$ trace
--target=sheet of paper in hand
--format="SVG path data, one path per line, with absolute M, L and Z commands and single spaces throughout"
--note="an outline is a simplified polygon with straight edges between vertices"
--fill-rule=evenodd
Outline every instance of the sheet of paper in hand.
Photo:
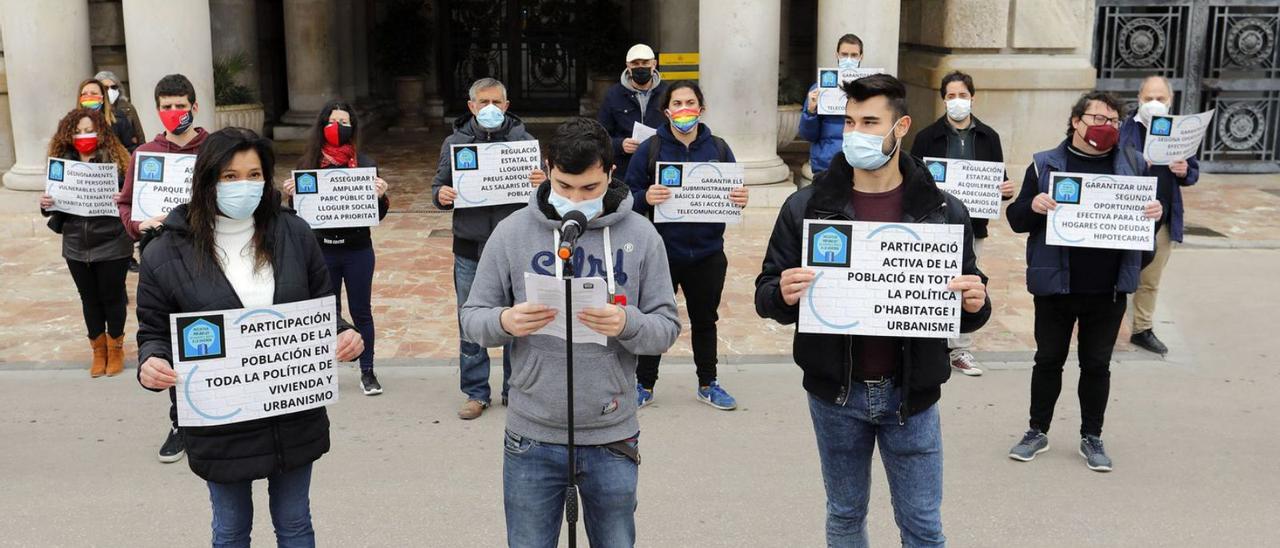
M 558 311 L 553 321 L 534 333 L 552 336 L 563 340 L 566 336 L 564 281 L 556 277 L 525 272 L 524 277 L 526 298 L 528 302 L 545 305 Z M 576 318 L 577 314 L 587 308 L 601 308 L 607 305 L 608 295 L 606 280 L 598 277 L 574 278 L 572 284 L 573 308 L 573 334 L 574 344 L 592 343 L 600 345 L 607 345 L 607 337 L 592 330 Z
M 1146 218 L 1143 213 L 1147 203 L 1156 200 L 1157 179 L 1153 177 L 1142 177 L 1060 172 L 1050 173 L 1050 196 L 1059 204 L 1049 214 L 1046 238 L 1047 245 L 1112 249 L 1154 250 L 1154 220 Z
M 189 202 L 191 197 L 191 185 L 196 155 L 182 154 L 140 152 L 135 154 L 131 221 L 144 221 L 157 216 L 166 215 L 175 207 Z
M 642 143 L 651 137 L 655 136 L 658 133 L 656 129 L 643 124 L 637 121 L 633 123 L 633 130 L 631 138 L 639 143 Z
M 836 115 L 843 116 L 846 111 L 846 102 L 847 98 L 840 85 L 870 75 L 884 73 L 884 68 L 862 68 L 850 69 L 828 68 L 819 68 L 817 81 L 818 89 L 817 115 Z
M 742 208 L 732 203 L 729 198 L 729 193 L 745 184 L 745 172 L 743 164 L 711 162 L 699 163 L 663 163 L 656 164 L 655 183 L 669 188 L 673 193 L 668 200 L 654 207 L 654 223 L 715 223 L 738 224 L 742 217 Z
M 937 338 L 956 337 L 959 332 L 961 299 L 959 293 L 947 289 L 949 282 L 961 273 L 964 230 L 963 225 L 823 221 L 806 219 L 804 223 L 803 266 L 815 271 L 815 278 L 800 302 L 799 331 L 805 333 Z
M 177 314 L 170 315 L 170 324 L 173 365 L 178 376 L 177 401 L 180 426 L 209 426 L 241 422 L 300 411 L 328 405 L 338 400 L 339 390 L 335 365 L 337 318 L 334 296 L 255 309 L 239 309 Z
M 338 168 L 300 171 L 292 171 L 295 187 L 293 203 L 298 215 L 314 228 L 374 227 L 379 224 L 379 211 L 376 187 L 377 168 Z
M 1144 157 L 1154 165 L 1167 165 L 1175 161 L 1188 159 L 1197 153 L 1216 110 L 1210 110 L 1199 114 L 1175 116 L 1153 116 L 1147 130 L 1144 148 Z
M 454 204 L 455 208 L 483 207 L 512 204 L 527 204 L 535 189 L 529 181 L 531 171 L 542 168 L 539 142 L 535 140 L 524 141 L 462 144 L 451 146 L 452 183 L 458 195 Z
M 958 198 L 968 208 L 971 218 L 990 219 L 999 219 L 1002 199 L 999 186 L 1004 182 L 1005 168 L 1004 163 L 926 157 L 923 160 L 933 180 L 940 188 Z
M 91 163 L 48 157 L 47 162 L 45 193 L 54 198 L 54 205 L 47 209 L 84 217 L 103 216 L 118 217 L 119 213 L 113 198 L 114 194 L 119 191 L 118 168 L 115 163 Z

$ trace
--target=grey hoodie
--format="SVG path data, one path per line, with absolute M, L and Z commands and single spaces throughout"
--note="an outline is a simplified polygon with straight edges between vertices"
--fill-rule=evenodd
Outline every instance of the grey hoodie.
M 603 227 L 610 229 L 617 293 L 626 296 L 626 324 L 619 337 L 608 339 L 607 347 L 588 343 L 574 345 L 575 443 L 600 446 L 628 438 L 639 432 L 635 386 L 636 355 L 661 355 L 674 344 L 680 329 L 663 241 L 648 220 L 632 211 L 632 198 L 625 184 L 614 179 L 606 193 L 604 214 L 589 221 L 587 232 L 580 237 L 573 259 L 577 276 L 605 278 Z M 512 343 L 513 351 L 507 429 L 522 436 L 548 443 L 567 444 L 566 370 L 564 340 L 540 334 L 515 339 L 502 328 L 499 317 L 502 311 L 525 300 L 524 272 L 555 276 L 554 231 L 560 224 L 559 217 L 546 201 L 551 188 L 545 182 L 532 197 L 529 205 L 499 223 L 483 252 L 469 298 L 460 313 L 464 337 L 488 348 Z

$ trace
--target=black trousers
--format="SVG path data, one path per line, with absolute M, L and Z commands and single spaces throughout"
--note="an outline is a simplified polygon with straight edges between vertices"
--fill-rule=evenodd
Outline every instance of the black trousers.
M 1119 329 L 1125 315 L 1126 301 L 1124 294 L 1106 295 L 1060 295 L 1035 297 L 1035 337 L 1037 346 L 1031 384 L 1030 427 L 1048 433 L 1052 421 L 1055 405 L 1061 390 L 1063 367 L 1067 358 L 1073 329 L 1078 325 L 1078 354 L 1081 371 L 1077 390 L 1081 412 L 1081 434 L 1100 436 L 1109 395 L 1110 375 L 1109 368 Z
M 82 305 L 82 311 L 88 338 L 92 340 L 105 332 L 112 337 L 123 336 L 128 302 L 125 281 L 128 271 L 129 258 L 113 260 L 89 263 L 67 259 L 67 264 L 78 291 Z
M 727 271 L 727 258 L 722 250 L 695 263 L 669 266 L 673 288 L 679 293 L 683 289 L 691 325 L 692 345 L 699 385 L 708 386 L 717 379 L 717 334 L 718 308 L 720 304 Z M 656 384 L 661 356 L 638 356 L 637 379 L 646 388 L 652 389 Z

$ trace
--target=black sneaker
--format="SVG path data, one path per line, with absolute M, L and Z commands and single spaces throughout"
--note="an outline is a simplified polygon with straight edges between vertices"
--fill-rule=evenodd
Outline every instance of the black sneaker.
M 370 396 L 382 394 L 383 390 L 376 376 L 372 370 L 368 370 L 361 373 L 361 385 L 363 392 L 366 396 Z
M 130 261 L 128 267 L 129 272 L 135 273 L 139 272 L 139 264 L 136 258 L 130 256 Z
M 504 395 L 502 396 L 501 397 L 501 405 L 504 407 L 508 406 L 508 396 Z
M 1135 345 L 1150 352 L 1163 356 L 1167 354 L 1168 350 L 1167 346 L 1160 341 L 1151 329 L 1131 334 L 1130 342 Z
M 176 428 L 171 428 L 158 454 L 159 461 L 163 463 L 172 463 L 180 461 L 184 457 L 185 451 L 185 441 L 184 436 L 180 430 Z
M 1108 472 L 1112 471 L 1112 461 L 1106 453 L 1102 440 L 1099 437 L 1091 435 L 1086 435 L 1082 437 L 1079 453 L 1086 461 L 1087 467 L 1091 470 L 1099 472 Z

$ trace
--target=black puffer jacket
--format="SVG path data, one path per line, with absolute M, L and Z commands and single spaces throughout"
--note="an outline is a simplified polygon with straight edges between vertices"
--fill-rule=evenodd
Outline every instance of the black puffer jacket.
M 62 254 L 65 259 L 86 263 L 101 262 L 127 258 L 133 255 L 133 244 L 118 216 L 107 216 L 85 217 L 58 211 L 49 211 L 41 209 L 41 214 L 51 218 L 49 227 L 54 228 L 62 234 Z M 89 161 L 103 163 L 111 162 L 99 150 Z M 60 156 L 64 159 L 78 161 L 81 157 L 74 150 Z M 124 184 L 124 173 L 119 173 L 118 188 Z
M 799 306 L 784 303 L 779 287 L 781 272 L 801 266 L 803 223 L 805 219 L 858 220 L 851 206 L 852 169 L 841 153 L 833 157 L 829 168 L 809 186 L 790 196 L 780 211 L 768 245 L 761 273 L 756 280 L 755 306 L 759 315 L 785 325 L 799 322 Z M 853 360 L 860 337 L 801 333 L 797 329 L 793 344 L 793 359 L 804 370 L 803 387 L 814 396 L 839 405 L 845 405 L 852 381 Z M 979 275 L 985 283 L 987 279 L 977 267 L 973 247 L 973 234 L 967 210 L 959 200 L 936 187 L 921 160 L 901 153 L 898 165 L 904 176 L 903 222 L 920 223 L 958 224 L 964 226 L 964 248 L 961 270 L 963 274 Z M 951 376 L 946 338 L 902 338 L 902 362 L 898 386 L 903 387 L 902 406 L 898 411 L 900 421 L 933 405 L 940 397 L 940 386 Z M 960 332 L 969 333 L 983 326 L 991 315 L 990 298 L 976 314 L 961 310 Z
M 181 205 L 171 211 L 159 233 L 144 250 L 137 293 L 139 364 L 153 356 L 172 362 L 169 314 L 242 308 L 242 303 L 230 283 L 217 265 L 199 267 L 187 219 L 188 205 Z M 277 471 L 287 471 L 313 462 L 330 449 L 329 421 L 324 407 L 228 425 L 184 428 L 188 461 L 192 471 L 205 480 L 225 483 L 264 478 Z M 283 209 L 268 228 L 267 243 L 272 249 L 275 284 L 274 303 L 279 304 L 307 300 L 333 294 L 328 272 L 319 246 L 309 226 L 289 210 Z M 351 329 L 350 325 L 339 318 L 339 332 Z

